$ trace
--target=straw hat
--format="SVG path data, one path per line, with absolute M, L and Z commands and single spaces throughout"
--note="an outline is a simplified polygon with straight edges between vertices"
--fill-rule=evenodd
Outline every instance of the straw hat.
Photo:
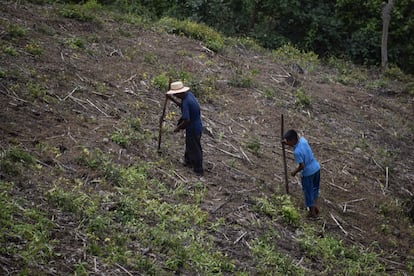
M 184 84 L 180 81 L 176 81 L 178 82 L 172 82 L 170 88 L 170 89 L 166 94 L 170 95 L 175 94 L 186 92 L 189 90 L 190 90 L 190 88 L 183 85 Z

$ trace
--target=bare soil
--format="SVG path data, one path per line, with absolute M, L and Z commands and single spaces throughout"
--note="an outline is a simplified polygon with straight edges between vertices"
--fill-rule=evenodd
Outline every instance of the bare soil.
M 250 259 L 244 240 L 260 231 L 250 201 L 257 196 L 285 193 L 283 164 L 280 143 L 280 118 L 283 113 L 285 129 L 294 128 L 308 140 L 322 166 L 321 211 L 319 219 L 307 222 L 323 229 L 324 233 L 336 236 L 348 244 L 370 246 L 376 243 L 382 252 L 390 274 L 405 272 L 407 259 L 413 258 L 413 223 L 403 211 L 406 202 L 412 202 L 414 190 L 414 98 L 403 92 L 403 87 L 397 81 L 386 89 L 368 89 L 356 84 L 344 85 L 334 81 L 335 72 L 327 67 L 304 73 L 295 72 L 291 66 L 279 64 L 264 53 L 252 51 L 240 46 L 232 46 L 217 54 L 205 50 L 200 42 L 179 36 L 105 19 L 99 24 L 62 18 L 50 7 L 1 2 L 0 6 L 1 22 L 0 27 L 1 45 L 19 46 L 18 56 L 0 53 L 0 68 L 8 74 L 0 80 L 0 149 L 4 150 L 18 144 L 32 152 L 38 152 L 36 145 L 43 143 L 61 149 L 60 156 L 42 156 L 40 163 L 51 168 L 60 166 L 62 176 L 93 180 L 94 176 L 80 167 L 76 161 L 81 149 L 78 145 L 118 155 L 119 163 L 131 164 L 137 159 L 174 164 L 176 173 L 172 175 L 161 167 L 153 173 L 155 177 L 173 185 L 179 180 L 205 182 L 209 191 L 201 206 L 212 218 L 223 217 L 227 226 L 216 241 L 228 255 L 240 261 L 238 265 L 248 267 Z M 165 91 L 158 91 L 151 82 L 154 76 L 171 72 L 190 72 L 195 80 L 223 80 L 221 87 L 195 91 L 201 106 L 205 130 L 202 139 L 206 172 L 201 180 L 180 164 L 184 142 L 182 135 L 171 132 L 180 111 L 171 103 L 167 107 L 168 117 L 162 143 L 162 154 L 157 154 L 158 128 Z M 123 148 L 111 141 L 111 135 L 130 118 L 139 118 L 145 132 L 151 136 L 150 142 L 133 144 Z M 19 191 L 39 206 L 44 203 L 43 193 L 53 185 L 57 176 L 52 173 L 19 180 Z M 62 215 L 58 220 L 62 231 L 56 234 L 62 245 L 61 254 L 76 256 L 76 247 L 81 245 L 70 233 L 73 227 Z M 300 250 L 294 243 L 295 230 L 281 227 L 278 247 L 284 252 L 300 259 Z M 300 179 L 289 177 L 290 194 L 305 218 Z M 259 73 L 253 77 L 253 85 L 247 88 L 235 87 L 225 83 L 253 70 Z M 44 101 L 30 96 L 25 85 L 30 82 L 39 83 L 48 91 Z M 10 23 L 27 27 L 28 33 L 21 37 L 10 37 L 4 28 Z M 296 102 L 295 92 L 300 86 L 312 101 L 309 107 L 299 107 Z M 41 55 L 32 55 L 22 50 L 30 43 L 38 43 L 45 52 Z M 68 43 L 77 37 L 86 41 L 84 49 L 72 49 Z M 247 148 L 254 141 L 261 143 L 257 154 Z M 296 164 L 288 150 L 288 170 L 292 170 Z M 58 265 L 64 271 L 64 262 Z

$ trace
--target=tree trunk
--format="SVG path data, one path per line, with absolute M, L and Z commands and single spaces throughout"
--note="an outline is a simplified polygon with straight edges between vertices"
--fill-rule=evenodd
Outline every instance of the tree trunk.
M 388 38 L 388 33 L 389 25 L 391 18 L 391 13 L 394 2 L 394 0 L 389 0 L 387 4 L 383 7 L 382 13 L 383 27 L 382 37 L 381 54 L 381 66 L 383 70 L 387 68 L 388 66 L 388 52 L 387 48 Z

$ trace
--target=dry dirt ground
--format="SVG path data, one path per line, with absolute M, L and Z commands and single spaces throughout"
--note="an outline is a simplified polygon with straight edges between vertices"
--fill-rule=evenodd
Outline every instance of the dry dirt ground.
M 297 73 L 288 65 L 281 65 L 263 53 L 251 51 L 241 46 L 232 46 L 218 54 L 207 52 L 200 42 L 152 29 L 146 29 L 109 19 L 100 24 L 62 18 L 51 8 L 2 1 L 0 5 L 1 21 L 0 32 L 1 44 L 19 46 L 23 49 L 30 43 L 38 43 L 45 52 L 41 55 L 32 55 L 20 50 L 17 56 L 0 53 L 0 69 L 8 72 L 6 77 L 0 79 L 0 147 L 2 151 L 13 145 L 20 145 L 32 152 L 40 141 L 61 149 L 60 158 L 43 156 L 40 162 L 45 166 L 61 166 L 66 177 L 94 179 L 88 172 L 78 170 L 76 159 L 80 151 L 79 145 L 117 154 L 119 162 L 126 164 L 132 163 L 136 157 L 150 161 L 166 160 L 175 166 L 175 174 L 171 175 L 160 167 L 155 176 L 173 185 L 178 180 L 199 181 L 190 171 L 179 165 L 183 149 L 183 136 L 171 132 L 179 111 L 172 103 L 167 106 L 167 118 L 162 143 L 162 154 L 157 154 L 158 129 L 164 96 L 150 81 L 163 72 L 189 72 L 197 82 L 209 79 L 230 81 L 252 72 L 253 85 L 247 88 L 237 87 L 221 82 L 218 90 L 213 83 L 207 92 L 201 88 L 198 92 L 206 132 L 202 138 L 205 160 L 206 174 L 201 180 L 208 185 L 208 193 L 201 206 L 213 217 L 224 217 L 227 225 L 222 236 L 217 236 L 217 241 L 229 255 L 240 261 L 240 265 L 248 265 L 249 257 L 245 252 L 245 239 L 257 230 L 252 222 L 256 220 L 249 201 L 254 196 L 285 193 L 283 164 L 280 143 L 280 118 L 283 113 L 285 129 L 294 128 L 307 138 L 322 166 L 320 218 L 309 223 L 321 226 L 324 232 L 337 236 L 346 243 L 369 246 L 376 242 L 385 253 L 387 267 L 391 274 L 405 269 L 406 262 L 413 254 L 413 225 L 396 206 L 411 199 L 414 192 L 413 98 L 401 92 L 400 87 L 369 90 L 358 85 L 345 85 L 335 82 L 335 72 L 321 68 L 311 72 Z M 122 148 L 110 141 L 110 137 L 129 118 L 140 118 L 143 128 L 152 138 L 145 144 L 135 144 Z M 53 183 L 55 175 L 41 175 L 19 183 L 20 191 L 38 205 L 42 203 L 42 193 Z M 301 253 L 290 242 L 294 237 L 294 229 L 284 229 L 278 247 L 294 256 Z M 290 192 L 298 208 L 305 215 L 299 178 L 289 177 Z M 30 98 L 24 84 L 40 82 L 48 92 L 44 100 Z M 8 23 L 27 27 L 27 34 L 19 38 L 9 37 L 5 29 Z M 295 92 L 300 86 L 311 100 L 311 106 L 303 108 L 296 104 Z M 76 38 L 81 38 L 86 42 L 83 49 L 73 49 L 67 45 Z M 290 151 L 287 151 L 288 171 L 292 170 L 295 165 Z M 249 151 L 247 145 L 259 142 L 259 153 Z M 76 247 L 76 242 L 68 240 L 67 247 Z

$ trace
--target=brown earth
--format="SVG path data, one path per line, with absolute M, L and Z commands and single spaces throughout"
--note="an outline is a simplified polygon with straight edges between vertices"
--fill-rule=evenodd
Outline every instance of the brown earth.
M 167 118 L 163 135 L 161 156 L 157 154 L 159 119 L 164 99 L 163 92 L 156 89 L 150 81 L 163 72 L 189 72 L 200 84 L 193 83 L 202 108 L 203 119 L 206 130 L 202 138 L 205 160 L 206 174 L 201 180 L 208 186 L 208 193 L 201 206 L 212 218 L 223 217 L 227 227 L 216 237 L 224 252 L 239 261 L 238 266 L 248 268 L 250 260 L 245 240 L 260 231 L 256 223 L 258 219 L 249 201 L 258 195 L 285 194 L 283 166 L 280 143 L 280 116 L 284 113 L 285 129 L 294 128 L 307 138 L 322 166 L 321 213 L 319 220 L 307 222 L 323 229 L 322 233 L 336 236 L 348 244 L 370 246 L 375 243 L 384 253 L 384 261 L 390 274 L 405 273 L 407 260 L 413 257 L 413 225 L 397 206 L 413 199 L 414 187 L 414 102 L 412 97 L 405 93 L 398 82 L 388 84 L 386 89 L 368 89 L 359 84 L 345 85 L 335 82 L 335 69 L 319 68 L 311 72 L 296 72 L 293 66 L 283 65 L 271 59 L 266 53 L 250 50 L 240 46 L 230 46 L 218 54 L 207 51 L 200 42 L 180 36 L 167 34 L 154 28 L 146 29 L 108 19 L 101 23 L 80 22 L 58 16 L 54 8 L 1 2 L 0 6 L 1 20 L 0 32 L 2 46 L 11 45 L 20 50 L 17 56 L 0 53 L 0 69 L 8 72 L 7 77 L 0 79 L 0 146 L 3 151 L 13 145 L 20 145 L 32 152 L 37 152 L 36 145 L 42 142 L 62 150 L 58 156 L 41 156 L 40 163 L 51 172 L 18 182 L 19 192 L 39 206 L 45 203 L 43 196 L 59 176 L 52 168 L 61 167 L 60 174 L 68 178 L 80 178 L 101 189 L 93 174 L 81 168 L 76 161 L 82 146 L 114 154 L 120 163 L 132 164 L 137 158 L 156 162 L 161 160 L 175 167 L 173 175 L 161 167 L 154 172 L 154 177 L 174 185 L 179 181 L 192 182 L 200 180 L 179 164 L 183 149 L 183 136 L 171 132 L 180 110 L 171 104 L 167 106 Z M 110 136 L 131 118 L 140 118 L 143 130 L 152 137 L 147 144 L 136 143 L 123 148 L 112 142 Z M 63 254 L 76 256 L 76 247 L 82 245 L 71 233 L 74 226 L 62 216 L 56 219 L 61 228 L 57 236 L 65 246 L 59 249 Z M 300 249 L 294 244 L 296 229 L 280 228 L 282 237 L 276 242 L 281 251 L 300 260 Z M 305 217 L 300 180 L 289 176 L 290 194 Z M 25 86 L 28 82 L 39 83 L 48 91 L 44 100 L 31 98 Z M 24 37 L 9 37 L 4 27 L 8 24 L 19 24 L 29 30 Z M 295 92 L 300 86 L 312 101 L 310 107 L 298 107 Z M 243 88 L 225 83 L 248 77 L 253 70 L 259 73 L 252 76 L 253 85 Z M 39 56 L 34 56 L 24 51 L 26 45 L 36 42 L 45 52 Z M 68 43 L 77 37 L 87 41 L 84 50 L 68 48 Z M 255 141 L 260 143 L 259 153 L 250 152 L 247 146 Z M 295 165 L 290 151 L 288 151 L 288 167 L 291 171 Z M 215 85 L 207 80 L 224 80 Z M 58 271 L 66 265 L 56 264 Z M 387 181 L 385 172 L 387 167 L 389 172 Z M 382 231 L 386 225 L 390 231 Z M 321 270 L 316 266 L 313 271 Z

